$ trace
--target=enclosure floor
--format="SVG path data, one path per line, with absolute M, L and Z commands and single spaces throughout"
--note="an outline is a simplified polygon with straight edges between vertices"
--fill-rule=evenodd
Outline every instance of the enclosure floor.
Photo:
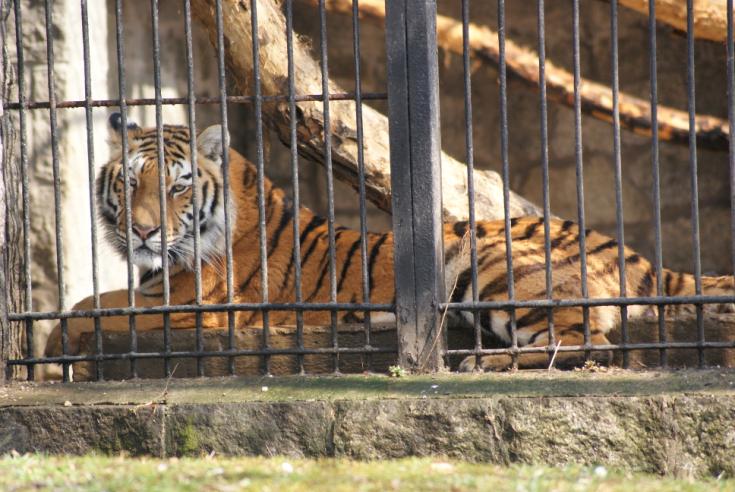
M 735 476 L 735 370 L 633 372 L 612 370 L 603 372 L 524 371 L 516 374 L 415 376 L 399 378 L 380 376 L 179 379 L 65 384 L 55 383 L 15 383 L 0 388 L 0 453 L 9 451 L 82 454 L 92 452 L 166 456 L 196 455 L 213 452 L 226 455 L 344 456 L 359 460 L 433 455 L 493 463 L 601 464 L 658 473 Z

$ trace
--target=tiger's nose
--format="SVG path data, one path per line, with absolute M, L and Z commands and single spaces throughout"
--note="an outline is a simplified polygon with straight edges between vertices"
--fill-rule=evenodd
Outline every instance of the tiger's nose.
M 153 226 L 143 226 L 139 224 L 133 223 L 132 228 L 135 233 L 144 241 L 150 236 L 157 231 L 161 227 Z

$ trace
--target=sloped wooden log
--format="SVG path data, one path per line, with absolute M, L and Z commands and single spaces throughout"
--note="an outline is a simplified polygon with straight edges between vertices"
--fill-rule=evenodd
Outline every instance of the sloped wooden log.
M 725 42 L 727 38 L 727 0 L 693 0 L 693 17 L 695 38 L 719 42 Z M 687 0 L 656 0 L 656 20 L 662 22 L 686 33 L 687 27 Z M 619 0 L 619 4 L 648 16 L 649 10 L 649 0 Z
M 260 69 L 262 95 L 288 95 L 288 76 L 286 22 L 277 0 L 257 0 L 258 34 L 260 42 Z M 364 156 L 367 198 L 386 212 L 391 212 L 390 170 L 388 120 L 384 115 L 363 104 L 364 144 Z M 226 60 L 229 71 L 244 93 L 253 94 L 253 67 L 250 0 L 222 0 Z M 330 123 L 333 167 L 336 177 L 358 188 L 358 153 L 355 108 L 354 101 L 330 101 Z M 297 106 L 298 151 L 301 155 L 320 164 L 324 164 L 324 124 L 323 103 L 319 101 L 300 101 Z M 467 166 L 443 152 L 443 213 L 446 220 L 462 220 L 468 217 L 467 182 Z M 503 217 L 503 199 L 502 180 L 495 171 L 474 171 L 476 218 L 489 220 Z M 294 36 L 295 83 L 296 95 L 322 94 L 320 65 L 311 56 L 304 41 Z M 287 146 L 290 141 L 290 117 L 287 100 L 275 102 L 266 102 L 263 106 L 263 113 L 266 123 Z M 217 37 L 214 0 L 193 0 L 192 12 L 207 30 L 215 46 Z M 541 214 L 539 207 L 511 192 L 510 211 L 512 216 Z M 344 89 L 331 82 L 329 86 L 330 93 L 345 93 Z
M 506 39 L 506 65 L 508 74 L 534 88 L 539 84 L 538 56 L 535 52 Z M 613 104 L 611 87 L 582 78 L 580 85 L 581 111 L 593 117 L 608 122 L 613 122 Z M 619 96 L 619 110 L 621 127 L 645 136 L 651 136 L 650 105 L 648 101 L 620 91 Z M 727 120 L 708 115 L 697 115 L 695 121 L 698 147 L 723 151 L 729 150 L 729 129 Z M 689 113 L 662 105 L 658 105 L 659 138 L 664 141 L 685 145 L 689 145 Z M 499 63 L 499 48 L 497 32 L 487 27 L 470 23 L 470 57 L 496 67 Z M 547 59 L 545 67 L 547 96 L 550 100 L 572 107 L 574 103 L 574 76 Z M 444 50 L 461 56 L 463 51 L 462 23 L 448 16 L 437 15 L 437 35 L 439 47 Z M 363 19 L 383 24 L 385 18 L 384 0 L 359 0 L 359 14 Z M 352 0 L 326 0 L 325 4 L 328 11 L 352 15 Z M 309 5 L 318 6 L 318 0 L 301 0 Z M 684 14 L 686 20 L 686 11 L 684 3 Z

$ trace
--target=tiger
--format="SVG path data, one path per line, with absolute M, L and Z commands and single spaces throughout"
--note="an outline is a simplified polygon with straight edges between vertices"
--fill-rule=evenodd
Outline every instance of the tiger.
M 258 303 L 263 301 L 263 277 L 260 247 L 259 175 L 256 166 L 231 148 L 227 149 L 229 160 L 229 193 L 233 207 L 226 207 L 223 174 L 223 128 L 214 124 L 196 135 L 196 165 L 199 206 L 201 297 L 203 304 L 222 304 L 228 301 L 227 280 L 224 270 L 226 218 L 231 222 L 232 273 L 234 281 L 233 303 Z M 126 212 L 124 206 L 123 139 L 127 139 L 127 157 L 131 207 L 131 261 L 140 268 L 140 282 L 134 293 L 135 307 L 161 306 L 163 301 L 162 250 L 157 130 L 130 123 L 123 129 L 121 114 L 113 113 L 109 119 L 111 159 L 103 166 L 97 180 L 96 196 L 107 238 L 124 258 L 128 253 Z M 302 205 L 296 210 L 284 191 L 262 176 L 266 231 L 267 295 L 271 303 L 291 303 L 296 300 L 294 235 L 298 234 L 303 301 L 311 304 L 331 301 L 329 221 Z M 189 127 L 166 124 L 161 129 L 164 153 L 167 251 L 171 305 L 186 305 L 195 303 L 195 277 L 193 184 Z M 595 299 L 621 296 L 617 240 L 592 230 L 582 230 L 571 220 L 550 219 L 548 223 L 552 273 L 552 299 L 582 298 L 580 235 L 585 237 L 588 297 Z M 585 315 L 582 307 L 555 307 L 551 334 L 547 308 L 516 307 L 513 317 L 508 310 L 484 310 L 479 312 L 480 329 L 503 346 L 511 346 L 514 331 L 518 347 L 550 347 L 552 343 L 577 347 L 585 342 Z M 515 300 L 546 299 L 545 220 L 541 217 L 519 217 L 509 220 Z M 506 264 L 506 220 L 494 220 L 475 223 L 477 290 L 480 301 L 507 301 L 509 285 Z M 468 245 L 469 224 L 464 221 L 443 224 L 446 293 L 450 302 L 465 302 L 473 300 L 471 256 Z M 360 252 L 362 237 L 359 231 L 335 225 L 333 231 L 337 303 L 354 303 L 364 300 Z M 366 234 L 369 303 L 396 305 L 392 232 Z M 517 368 L 546 368 L 550 354 L 540 351 L 519 353 L 515 362 L 507 354 L 466 357 L 459 365 L 460 371 L 493 371 Z M 651 262 L 630 248 L 624 247 L 625 293 L 636 296 L 655 296 L 659 279 Z M 621 325 L 621 309 L 614 306 L 595 306 L 588 309 L 589 342 L 594 345 L 608 345 L 607 333 Z M 694 275 L 662 269 L 664 296 L 692 295 L 696 292 Z M 68 319 L 68 354 L 78 354 L 80 335 L 95 329 L 91 318 Z M 732 276 L 703 277 L 702 290 L 704 294 L 731 295 L 735 286 Z M 118 290 L 100 294 L 101 308 L 129 307 L 128 290 Z M 234 311 L 236 327 L 263 327 L 262 311 Z M 170 312 L 170 326 L 174 329 L 193 328 L 198 320 L 193 312 Z M 227 326 L 227 312 L 202 312 L 199 321 L 204 329 Z M 331 323 L 331 311 L 303 311 L 304 328 Z M 162 314 L 136 315 L 137 331 L 162 329 Z M 560 351 L 555 355 L 558 366 L 574 366 L 585 362 L 581 351 Z M 103 330 L 128 331 L 128 316 L 101 317 Z M 295 311 L 273 311 L 268 312 L 271 325 L 295 325 Z M 53 357 L 61 354 L 61 329 L 58 324 L 49 337 L 46 354 Z M 471 327 L 475 316 L 470 311 L 448 312 L 449 322 Z M 657 307 L 630 305 L 626 311 L 629 319 L 657 313 Z M 395 322 L 394 313 L 372 313 L 371 321 Z M 74 305 L 74 310 L 91 310 L 95 304 L 91 296 Z M 362 321 L 355 312 L 339 312 L 341 322 Z M 732 311 L 732 303 L 704 307 Z M 611 353 L 595 355 L 609 364 Z

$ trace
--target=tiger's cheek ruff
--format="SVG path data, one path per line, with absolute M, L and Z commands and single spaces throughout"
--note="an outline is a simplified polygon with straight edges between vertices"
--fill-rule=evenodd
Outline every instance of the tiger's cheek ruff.
M 225 234 L 225 208 L 220 164 L 200 153 L 198 165 L 199 173 L 198 181 L 200 232 L 199 255 L 202 261 L 217 265 L 224 264 Z M 127 245 L 125 221 L 124 190 L 119 181 L 122 171 L 122 160 L 118 157 L 103 167 L 97 181 L 97 197 L 100 204 L 99 213 L 107 239 L 123 257 L 127 257 Z M 176 196 L 167 195 L 167 251 L 170 265 L 177 264 L 189 269 L 195 268 L 194 222 L 192 192 L 188 191 Z M 136 139 L 129 154 L 130 177 L 139 181 L 148 180 L 148 186 L 131 189 L 132 203 L 148 198 L 149 208 L 159 201 L 158 190 L 157 156 L 154 146 L 148 140 L 155 138 L 155 130 L 150 135 L 144 134 Z M 191 182 L 191 164 L 187 159 L 188 135 L 186 139 L 181 138 L 166 140 L 164 151 L 167 159 L 165 163 L 168 188 L 172 183 Z M 161 252 L 162 238 L 160 229 L 144 241 L 134 233 L 132 239 L 132 262 L 138 266 L 150 269 L 162 268 Z M 155 190 L 155 197 L 135 196 L 145 190 Z M 236 217 L 234 205 L 230 211 L 230 223 L 234 226 Z

